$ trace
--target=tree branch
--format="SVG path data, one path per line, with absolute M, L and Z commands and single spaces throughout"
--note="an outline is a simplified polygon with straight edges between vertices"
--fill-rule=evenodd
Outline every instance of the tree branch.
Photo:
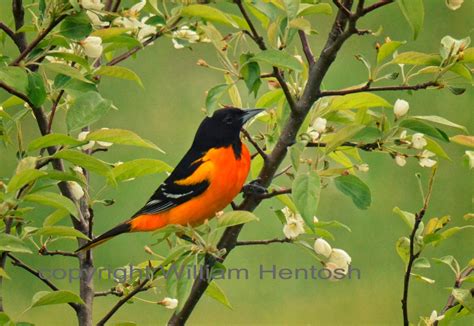
M 13 254 L 8 253 L 7 256 L 12 260 L 12 264 L 17 267 L 21 268 L 27 271 L 43 282 L 45 284 L 51 289 L 54 291 L 59 291 L 59 288 L 46 278 L 38 271 L 29 266 L 19 259 L 12 255 Z M 73 303 L 67 303 L 77 312 L 79 309 L 79 304 Z
M 404 277 L 403 296 L 401 301 L 402 305 L 403 320 L 404 326 L 409 326 L 408 307 L 408 299 L 409 285 L 411 274 L 412 269 L 414 261 L 418 258 L 421 253 L 421 250 L 415 253 L 415 240 L 416 233 L 426 212 L 432 194 L 433 184 L 437 168 L 433 167 L 429 182 L 428 190 L 424 200 L 423 206 L 420 211 L 415 214 L 415 219 L 413 228 L 409 238 L 410 242 L 409 247 L 409 257 Z
M 274 190 L 268 193 L 262 194 L 255 194 L 254 196 L 258 198 L 259 199 L 266 199 L 273 198 L 273 197 L 285 194 L 291 194 L 292 190 L 290 189 L 282 189 L 280 190 Z
M 263 149 L 261 148 L 257 142 L 253 140 L 252 136 L 250 135 L 248 131 L 243 128 L 242 127 L 241 131 L 247 139 L 253 146 L 257 151 L 260 156 L 265 160 L 267 159 L 267 155 Z
M 59 255 L 60 256 L 64 256 L 78 258 L 78 256 L 77 254 L 73 252 L 68 252 L 59 250 L 49 251 L 46 247 L 42 246 L 38 252 L 38 253 L 43 256 L 55 256 Z
M 311 66 L 313 65 L 315 61 L 314 56 L 310 47 L 309 42 L 305 33 L 301 30 L 298 31 L 298 32 L 302 46 L 302 48 L 309 66 Z
M 16 45 L 20 52 L 23 50 L 23 43 L 18 39 L 17 34 L 13 31 L 6 25 L 2 22 L 0 22 L 0 30 L 3 30 L 10 38 Z
M 24 23 L 24 10 L 22 0 L 13 0 L 12 3 L 12 11 L 14 18 L 16 31 L 17 31 L 23 27 Z M 27 43 L 26 36 L 24 32 L 15 32 L 14 39 L 15 43 L 17 46 L 20 52 L 24 51 L 27 45 Z
M 14 59 L 10 65 L 19 65 L 20 62 L 33 50 L 34 50 L 37 45 L 68 15 L 60 15 L 60 16 L 51 22 L 46 28 L 47 29 L 42 30 L 37 36 L 21 53 L 16 59 Z
M 364 92 L 392 91 L 405 90 L 413 90 L 415 91 L 432 87 L 437 87 L 442 86 L 438 82 L 434 81 L 431 81 L 423 83 L 414 85 L 385 86 L 376 87 L 372 87 L 367 84 L 361 87 L 357 88 L 351 88 L 339 90 L 335 90 L 323 91 L 320 93 L 320 97 L 343 95 Z
M 261 240 L 255 240 L 241 241 L 237 241 L 235 245 L 237 246 L 241 246 L 260 245 L 266 245 L 274 243 L 292 243 L 292 240 L 287 238 L 281 238 L 283 239 L 277 238 L 273 238 L 275 239 Z

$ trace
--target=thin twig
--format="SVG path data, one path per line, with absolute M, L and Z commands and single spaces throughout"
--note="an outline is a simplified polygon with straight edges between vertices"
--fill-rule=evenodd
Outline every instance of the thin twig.
M 55 114 L 59 103 L 61 99 L 65 92 L 63 88 L 59 93 L 52 106 L 51 111 L 48 122 L 47 131 L 49 134 L 51 131 L 52 125 Z
M 433 188 L 433 184 L 437 168 L 436 169 L 436 165 L 432 170 L 429 182 L 428 189 L 424 201 L 423 206 L 420 211 L 415 214 L 415 219 L 413 228 L 409 238 L 410 242 L 409 247 L 409 257 L 404 277 L 403 296 L 401 301 L 402 305 L 403 320 L 404 326 L 409 326 L 408 307 L 408 299 L 409 285 L 411 274 L 412 269 L 414 261 L 418 258 L 421 253 L 421 250 L 415 253 L 415 241 L 416 233 L 419 227 L 428 207 L 430 201 Z
M 370 143 L 365 143 L 345 142 L 340 145 L 341 146 L 354 147 L 366 151 L 375 151 L 373 150 L 381 149 L 383 144 L 381 142 L 377 141 L 376 142 Z M 306 144 L 306 147 L 327 147 L 327 143 L 317 142 L 310 142 Z
M 39 254 L 43 256 L 62 256 L 73 257 L 77 258 L 78 257 L 76 253 L 72 252 L 68 252 L 59 250 L 49 251 L 46 247 L 42 246 L 38 251 Z
M 51 289 L 54 291 L 59 291 L 60 289 L 49 280 L 42 275 L 41 272 L 38 271 L 26 264 L 22 261 L 16 257 L 9 253 L 6 255 L 12 260 L 12 264 L 17 267 L 19 267 L 27 271 L 36 277 L 49 287 Z M 67 303 L 77 312 L 79 308 L 79 304 L 73 303 Z
M 331 96 L 344 95 L 362 92 L 368 92 L 387 91 L 410 90 L 417 90 L 426 89 L 430 87 L 438 87 L 441 85 L 435 81 L 430 81 L 424 83 L 413 85 L 386 86 L 374 87 L 369 86 L 371 85 L 365 85 L 361 87 L 355 88 L 351 88 L 339 90 L 334 90 L 322 91 L 320 94 L 321 97 Z
M 267 155 L 265 152 L 259 145 L 256 141 L 254 141 L 252 137 L 246 129 L 242 128 L 241 131 L 247 139 L 253 146 L 257 151 L 260 156 L 265 160 L 267 159 Z
M 114 288 L 104 291 L 99 291 L 94 293 L 94 297 L 102 297 L 111 295 L 119 297 L 121 297 L 123 296 L 123 292 L 121 291 L 119 291 Z
M 352 17 L 353 15 L 353 13 L 347 8 L 338 0 L 333 0 L 333 2 L 339 9 L 342 12 L 348 17 Z
M 33 50 L 63 19 L 67 17 L 67 15 L 61 15 L 56 19 L 51 22 L 46 28 L 47 29 L 42 30 L 37 36 L 21 53 L 16 59 L 14 59 L 10 65 L 19 65 L 20 62 Z
M 273 197 L 285 194 L 289 194 L 293 191 L 290 189 L 282 189 L 280 190 L 274 190 L 270 192 L 263 194 L 258 194 L 254 195 L 256 198 L 261 199 L 266 199 L 273 198 Z
M 293 240 L 292 239 L 284 238 L 273 238 L 275 239 L 261 240 L 254 240 L 242 241 L 238 241 L 236 242 L 236 246 L 241 246 L 260 245 L 266 245 L 276 243 L 292 243 Z
M 313 65 L 315 61 L 314 56 L 310 47 L 308 39 L 304 31 L 300 30 L 298 32 L 302 46 L 302 48 L 309 66 L 311 66 Z

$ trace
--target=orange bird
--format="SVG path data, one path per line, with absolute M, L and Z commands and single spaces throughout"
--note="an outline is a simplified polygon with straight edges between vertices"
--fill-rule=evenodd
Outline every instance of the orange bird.
M 215 111 L 212 117 L 207 117 L 203 120 L 198 129 L 191 147 L 167 179 L 162 183 L 143 207 L 128 220 L 120 224 L 79 248 L 77 251 L 88 250 L 122 233 L 148 231 L 157 230 L 170 224 L 189 225 L 197 225 L 215 216 L 216 212 L 220 211 L 226 207 L 242 189 L 250 168 L 250 155 L 248 149 L 240 140 L 240 131 L 245 122 L 264 110 L 260 109 L 243 110 L 236 108 L 225 108 Z

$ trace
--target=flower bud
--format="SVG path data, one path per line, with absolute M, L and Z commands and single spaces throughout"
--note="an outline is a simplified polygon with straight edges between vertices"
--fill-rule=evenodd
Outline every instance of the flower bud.
M 394 105 L 394 113 L 397 118 L 399 118 L 403 116 L 408 112 L 409 108 L 409 103 L 406 101 L 401 99 L 397 99 Z
M 86 55 L 91 58 L 97 58 L 101 56 L 103 49 L 102 44 L 102 40 L 100 37 L 92 36 L 88 36 L 87 38 L 81 41 L 80 40 L 80 44 L 83 48 Z
M 427 142 L 422 133 L 415 133 L 412 137 L 412 147 L 416 149 L 423 149 L 427 144 Z
M 464 1 L 465 0 L 446 0 L 446 6 L 451 10 L 455 10 L 459 9 L 462 5 Z
M 88 131 L 83 131 L 78 134 L 78 140 L 81 141 L 85 141 L 87 136 L 90 132 Z M 83 149 L 81 150 L 86 150 L 90 149 L 95 145 L 95 141 L 89 141 L 89 142 L 81 147 Z
M 344 269 L 342 270 L 347 271 L 348 267 L 349 266 L 351 262 L 351 258 L 347 252 L 341 249 L 339 249 L 335 248 L 334 250 L 333 248 L 329 257 L 329 262 L 334 264 L 339 268 Z
M 113 143 L 101 141 L 97 141 L 97 144 L 102 147 L 108 147 L 112 146 Z M 107 130 L 110 128 L 101 128 L 101 130 Z
M 321 255 L 327 258 L 331 255 L 332 251 L 332 249 L 329 243 L 323 239 L 321 238 L 319 238 L 315 241 L 314 245 L 314 249 L 316 253 L 316 254 Z
M 322 133 L 326 130 L 327 120 L 323 118 L 318 117 L 313 123 L 312 128 L 317 131 L 317 132 Z
M 73 181 L 68 181 L 68 184 L 70 188 L 72 195 L 75 200 L 80 200 L 84 195 L 85 194 L 83 189 L 77 182 Z
M 406 159 L 404 155 L 398 154 L 395 157 L 395 161 L 398 166 L 402 167 L 406 165 Z
M 166 297 L 157 303 L 163 306 L 168 309 L 175 309 L 178 305 L 178 300 L 173 298 Z
M 197 62 L 197 65 L 200 66 L 205 67 L 209 67 L 208 63 L 204 60 L 203 59 L 199 59 Z
M 365 163 L 361 164 L 355 166 L 358 171 L 363 172 L 368 172 L 369 170 L 369 165 Z

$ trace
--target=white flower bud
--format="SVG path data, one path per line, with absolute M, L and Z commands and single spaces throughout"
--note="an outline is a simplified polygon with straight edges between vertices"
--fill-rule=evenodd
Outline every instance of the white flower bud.
M 175 309 L 178 305 L 178 300 L 173 298 L 165 297 L 164 299 L 157 303 L 163 306 L 168 309 Z
M 80 42 L 81 47 L 82 46 L 86 55 L 91 58 L 97 58 L 101 56 L 103 50 L 102 43 L 102 39 L 99 37 L 94 36 L 90 36 L 85 39 L 81 41 Z
M 446 0 L 446 6 L 451 10 L 455 10 L 459 9 L 462 5 L 464 1 L 465 0 Z
M 301 234 L 305 233 L 304 224 L 304 222 L 300 215 L 298 214 L 293 213 L 288 207 L 285 207 L 282 211 L 287 221 L 283 228 L 283 232 L 288 239 L 294 239 L 300 235 Z
M 81 199 L 84 195 L 84 191 L 83 189 L 77 182 L 73 181 L 68 181 L 69 186 L 71 190 L 72 196 L 73 196 L 75 200 L 77 200 Z
M 351 258 L 347 252 L 341 249 L 339 249 L 335 248 L 334 250 L 333 248 L 329 257 L 329 261 L 327 262 L 335 264 L 338 268 L 342 269 L 347 272 L 348 266 L 349 266 L 351 262 Z
M 328 242 L 321 238 L 319 238 L 315 241 L 314 245 L 314 249 L 316 253 L 316 254 L 321 255 L 328 258 L 330 256 L 332 252 L 332 248 Z
M 435 156 L 435 154 L 427 150 L 424 150 L 419 156 L 419 162 L 420 166 L 425 167 L 432 167 L 438 162 L 429 158 Z
M 398 166 L 402 167 L 406 165 L 406 157 L 403 155 L 397 154 L 395 157 L 395 161 Z
M 368 172 L 369 170 L 369 165 L 365 163 L 361 164 L 355 166 L 358 171 L 363 172 Z
M 397 118 L 399 118 L 403 116 L 408 112 L 409 108 L 409 103 L 406 101 L 401 99 L 397 99 L 394 105 L 394 113 Z
M 320 133 L 314 130 L 310 130 L 308 133 L 309 136 L 312 142 L 317 142 L 318 138 L 319 140 L 320 134 Z
M 75 166 L 71 169 L 74 171 L 79 174 L 84 174 L 84 171 L 82 167 L 78 166 Z
M 407 135 L 407 131 L 405 130 L 403 130 L 400 135 L 400 139 L 402 140 L 406 139 Z
M 422 133 L 415 133 L 412 137 L 412 147 L 416 149 L 423 149 L 427 144 L 427 142 Z
M 95 10 L 102 10 L 104 6 L 105 5 L 101 3 L 101 0 L 80 0 L 79 2 L 84 9 Z
M 312 128 L 317 131 L 317 132 L 322 133 L 326 130 L 327 120 L 323 118 L 318 117 L 313 123 Z
M 436 321 L 440 321 L 440 320 L 444 319 L 445 316 L 443 315 L 438 316 L 438 314 L 436 310 L 433 310 L 430 316 L 428 325 L 433 325 Z
M 313 218 L 313 223 L 318 223 L 319 221 L 319 220 L 315 215 Z
M 88 131 L 83 131 L 78 134 L 78 140 L 81 141 L 85 141 L 87 136 L 90 132 Z M 87 150 L 92 148 L 95 144 L 95 141 L 89 141 L 89 142 L 81 147 L 83 150 Z

